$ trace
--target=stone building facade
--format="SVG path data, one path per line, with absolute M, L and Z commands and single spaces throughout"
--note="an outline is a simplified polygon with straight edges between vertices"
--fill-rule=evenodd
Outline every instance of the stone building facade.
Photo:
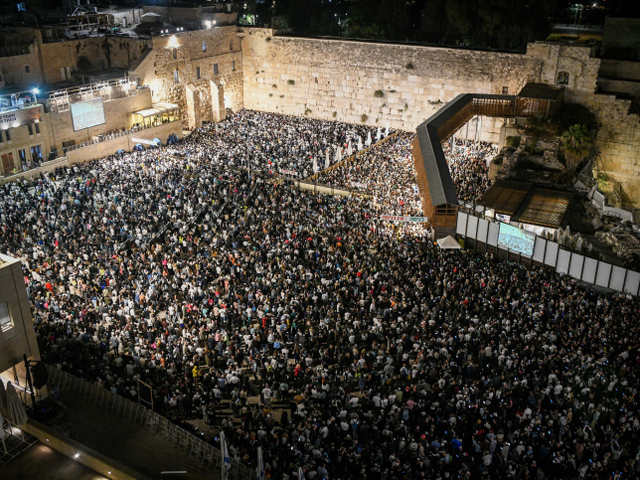
M 214 29 L 194 31 L 153 38 L 153 47 L 138 66 L 128 72 L 131 80 L 151 87 L 153 101 L 163 101 L 177 104 L 180 108 L 183 124 L 188 128 L 200 127 L 203 122 L 218 121 L 226 116 L 227 109 L 235 111 L 244 107 L 243 62 L 241 41 L 234 26 Z

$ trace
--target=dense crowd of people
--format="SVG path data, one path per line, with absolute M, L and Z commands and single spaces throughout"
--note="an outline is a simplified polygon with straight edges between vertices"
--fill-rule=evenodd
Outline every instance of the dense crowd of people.
M 465 143 L 463 139 L 455 138 L 455 147 L 451 140 L 444 144 L 443 148 L 455 188 L 459 199 L 467 203 L 475 201 L 486 191 L 490 188 L 491 182 L 488 177 L 488 168 L 489 162 L 498 152 L 497 148 L 488 142 L 470 140 Z
M 364 147 L 368 141 L 373 141 L 382 134 L 380 129 L 376 130 L 370 127 L 339 122 L 318 120 L 306 117 L 300 117 L 246 110 L 242 110 L 219 123 L 211 123 L 193 132 L 190 144 L 196 149 L 201 150 L 210 161 L 261 171 L 269 171 L 299 178 L 306 178 L 314 174 L 314 164 L 317 170 L 322 170 L 342 158 L 346 158 L 350 147 L 352 154 L 358 150 L 358 145 Z
M 322 172 L 316 180 L 320 183 L 351 188 L 355 193 L 363 193 L 372 198 L 374 203 L 383 207 L 385 212 L 390 215 L 422 215 L 422 210 L 420 197 L 416 181 L 416 174 L 411 153 L 411 143 L 416 135 L 400 131 L 398 135 L 392 136 L 385 142 L 372 147 L 351 161 L 345 163 L 339 167 Z
M 317 195 L 269 180 L 269 160 L 304 170 L 312 153 L 338 142 L 330 123 L 246 111 L 223 125 L 205 127 L 177 145 L 90 162 L 36 180 L 33 186 L 21 183 L 0 186 L 0 250 L 22 259 L 43 358 L 51 364 L 134 399 L 138 379 L 152 385 L 156 408 L 170 418 L 204 418 L 214 429 L 224 428 L 232 456 L 255 467 L 257 445 L 263 448 L 266 471 L 272 479 L 295 478 L 299 465 L 307 478 L 492 478 L 564 478 L 575 479 L 640 478 L 640 413 L 638 401 L 640 349 L 639 301 L 626 295 L 606 296 L 576 287 L 571 280 L 540 268 L 500 262 L 488 255 L 437 250 L 422 229 L 378 220 L 395 205 L 399 213 L 416 206 L 407 148 L 410 136 L 403 134 L 325 181 L 371 183 L 382 187 L 373 198 Z M 249 175 L 241 169 L 248 137 L 264 175 Z M 314 125 L 300 134 L 286 134 L 298 121 Z M 223 402 L 231 408 L 230 416 L 220 415 Z M 406 207 L 398 208 L 398 195 L 409 200 Z M 267 137 L 264 132 L 277 126 L 279 134 Z M 259 394 L 259 403 L 247 401 Z

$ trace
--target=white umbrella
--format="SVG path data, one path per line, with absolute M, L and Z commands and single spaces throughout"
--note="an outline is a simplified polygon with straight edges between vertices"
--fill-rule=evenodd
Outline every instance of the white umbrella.
M 256 478 L 258 480 L 265 480 L 264 463 L 262 450 L 263 449 L 259 446 L 257 450 L 257 455 L 258 455 L 257 459 Z
M 363 149 L 363 145 L 362 140 L 360 136 L 358 136 L 358 151 L 361 151 Z
M 2 380 L 0 378 L 0 413 L 2 413 L 6 415 L 7 409 L 7 403 L 6 392 L 4 384 Z
M 313 170 L 314 174 L 318 172 L 318 167 L 316 158 L 314 156 L 313 163 Z
M 325 165 L 325 169 L 329 167 L 330 163 L 330 151 L 328 146 L 326 149 Z
M 381 129 L 379 126 L 377 129 L 376 137 L 376 141 L 380 141 L 381 139 L 382 131 L 381 133 Z
M 17 426 L 22 426 L 27 422 L 28 418 L 22 402 L 21 402 L 15 389 L 11 382 L 8 382 L 6 391 L 7 397 L 7 420 Z
M 337 162 L 340 162 L 342 159 L 342 151 L 340 147 L 338 147 L 337 154 Z
M 370 132 L 369 130 L 368 135 L 366 142 L 367 147 L 371 145 L 372 144 L 371 131 Z
M 385 136 L 386 138 L 389 134 L 389 125 L 387 122 L 385 130 Z
M 352 148 L 352 143 L 350 138 L 348 142 L 347 155 L 350 156 L 351 156 L 353 151 Z

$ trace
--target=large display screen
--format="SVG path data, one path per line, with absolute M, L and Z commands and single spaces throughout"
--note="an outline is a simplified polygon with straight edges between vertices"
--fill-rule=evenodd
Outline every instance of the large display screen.
M 507 249 L 513 252 L 521 253 L 523 256 L 533 257 L 534 246 L 536 235 L 505 223 L 500 223 L 500 226 L 498 240 L 498 248 Z
M 102 97 L 71 104 L 71 112 L 74 131 L 77 131 L 106 123 Z

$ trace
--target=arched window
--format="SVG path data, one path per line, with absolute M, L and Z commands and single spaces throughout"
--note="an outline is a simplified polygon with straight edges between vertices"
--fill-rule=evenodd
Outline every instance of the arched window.
M 232 50 L 233 50 L 233 40 L 231 40 L 229 44 L 229 49 Z
M 203 41 L 202 46 L 202 51 L 205 52 L 207 51 L 207 46 L 206 41 Z
M 562 72 L 558 72 L 557 80 L 557 84 L 560 85 L 568 85 L 569 81 L 569 73 L 564 71 L 560 71 Z

